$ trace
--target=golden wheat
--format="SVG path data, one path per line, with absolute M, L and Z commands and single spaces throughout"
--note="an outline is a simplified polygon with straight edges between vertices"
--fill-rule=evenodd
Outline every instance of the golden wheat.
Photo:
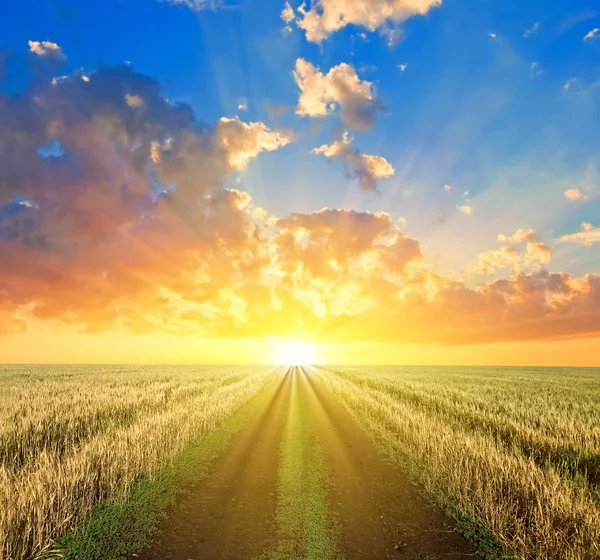
M 505 549 L 513 552 L 518 559 L 583 560 L 600 558 L 600 373 L 596 370 L 543 370 L 478 368 L 321 368 L 314 370 L 340 398 L 364 429 L 396 459 L 408 465 L 423 484 L 440 499 L 455 504 L 460 512 L 473 518 L 494 535 Z
M 238 409 L 272 379 L 273 370 L 266 368 L 216 367 L 13 366 L 1 366 L 0 374 L 0 560 L 22 559 L 40 553 L 56 538 L 83 521 L 95 505 L 106 500 L 122 500 L 126 495 L 134 480 L 143 475 L 151 475 L 167 464 L 188 445 Z

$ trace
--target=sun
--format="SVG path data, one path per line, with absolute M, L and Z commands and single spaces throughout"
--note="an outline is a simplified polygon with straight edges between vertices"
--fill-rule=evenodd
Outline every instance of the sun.
M 297 366 L 314 364 L 316 361 L 316 350 L 314 344 L 304 341 L 281 341 L 277 344 L 275 364 L 284 365 Z

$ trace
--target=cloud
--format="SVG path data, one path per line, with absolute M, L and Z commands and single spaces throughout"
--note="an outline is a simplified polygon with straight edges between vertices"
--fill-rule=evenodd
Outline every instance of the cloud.
M 138 95 L 126 93 L 125 96 L 125 100 L 128 106 L 132 108 L 140 108 L 144 106 L 144 101 L 142 97 Z
M 350 177 L 358 179 L 361 187 L 365 190 L 376 190 L 378 179 L 393 177 L 395 171 L 392 165 L 384 158 L 380 156 L 363 154 L 357 149 L 352 147 L 350 137 L 346 131 L 342 138 L 334 141 L 331 145 L 323 145 L 312 150 L 313 154 L 317 155 L 321 154 L 328 158 L 339 158 L 345 165 L 349 173 Z
M 262 151 L 274 151 L 289 144 L 295 140 L 294 134 L 288 130 L 272 131 L 264 123 L 258 122 L 245 123 L 237 117 L 232 119 L 223 117 L 219 121 L 216 128 L 216 140 L 227 154 L 227 161 L 232 169 L 238 171 L 245 169 L 249 161 L 254 158 Z
M 32 318 L 64 320 L 87 329 L 103 329 L 120 322 L 137 323 L 133 314 L 145 305 L 150 309 L 158 291 L 164 289 L 196 290 L 199 306 L 221 285 L 225 287 L 239 274 L 252 276 L 249 264 L 256 246 L 255 235 L 262 222 L 246 193 L 223 188 L 224 179 L 262 151 L 274 150 L 292 140 L 285 131 L 271 131 L 261 123 L 244 123 L 236 119 L 221 119 L 214 128 L 196 121 L 189 106 L 168 104 L 156 82 L 125 67 L 98 69 L 86 82 L 75 76 L 54 86 L 39 84 L 22 93 L 2 98 L 0 105 L 0 209 L 0 290 L 3 306 L 14 314 L 26 308 Z M 144 99 L 144 112 L 128 103 L 126 94 Z M 209 273 L 210 281 L 198 283 L 201 268 Z M 16 140 L 13 131 L 17 129 L 25 131 Z
M 576 188 L 572 188 L 564 191 L 564 195 L 568 200 L 573 201 L 580 200 L 585 197 L 584 196 L 580 189 Z
M 175 5 L 181 5 L 186 7 L 193 11 L 197 11 L 196 12 L 208 9 L 213 10 L 220 8 L 223 4 L 223 0 L 159 0 Z
M 598 192 L 593 184 L 584 184 L 580 187 L 573 187 L 568 189 L 563 192 L 564 196 L 571 202 L 577 201 L 590 200 L 595 198 L 598 196 Z
M 439 274 L 426 262 L 419 240 L 407 235 L 391 214 L 336 208 L 278 216 L 256 205 L 249 193 L 223 186 L 254 157 L 292 141 L 293 134 L 236 118 L 223 118 L 212 124 L 199 121 L 189 106 L 167 102 L 159 83 L 125 66 L 99 69 L 84 82 L 77 74 L 54 85 L 35 81 L 22 91 L 0 95 L 0 332 L 65 328 L 81 332 L 141 332 L 189 334 L 199 337 L 312 337 L 321 342 L 366 340 L 450 344 L 551 339 L 600 333 L 600 274 L 574 275 L 538 269 L 549 257 L 548 249 L 532 230 L 520 230 L 499 237 L 506 256 L 512 246 L 519 255 L 509 276 L 471 286 L 462 275 Z M 595 229 L 588 224 L 577 236 L 591 238 Z M 126 95 L 142 98 L 143 106 L 128 103 Z M 350 148 L 340 141 L 341 153 Z
M 489 33 L 489 37 L 492 39 L 496 39 L 497 38 L 497 34 L 492 32 L 493 33 Z
M 577 78 L 571 78 L 564 84 L 563 88 L 565 91 L 569 91 L 576 82 L 577 84 Z
M 401 72 L 406 72 L 404 71 L 408 68 L 408 64 L 406 63 L 402 63 L 404 64 L 399 64 L 398 67 L 399 68 Z
M 574 243 L 586 246 L 591 246 L 592 244 L 600 242 L 600 228 L 594 228 L 591 223 L 582 222 L 580 231 L 575 233 L 563 235 L 558 241 L 563 242 Z
M 429 10 L 442 4 L 442 0 L 364 0 L 360 2 L 353 0 L 313 0 L 308 11 L 303 3 L 298 10 L 300 16 L 297 20 L 297 25 L 305 31 L 307 40 L 316 43 L 320 43 L 332 34 L 349 25 L 353 25 L 366 28 L 370 31 L 382 30 L 387 31 L 415 15 L 426 15 Z
M 583 41 L 588 42 L 595 41 L 595 40 L 600 38 L 600 28 L 595 28 L 591 30 L 584 36 Z
M 519 229 L 513 234 L 508 236 L 503 234 L 498 235 L 497 241 L 504 245 L 499 249 L 485 251 L 479 254 L 477 264 L 469 270 L 479 274 L 493 275 L 497 273 L 498 269 L 511 268 L 515 273 L 531 268 L 537 269 L 550 263 L 552 248 L 543 242 L 533 229 Z
M 532 27 L 528 29 L 524 32 L 523 37 L 528 38 L 537 32 L 541 26 L 541 22 L 536 22 Z
M 472 206 L 468 205 L 459 205 L 461 206 L 457 206 L 457 210 L 460 212 L 470 216 L 473 212 L 473 210 Z
M 537 240 L 537 236 L 536 232 L 532 229 L 518 229 L 513 235 L 507 236 L 503 234 L 499 234 L 497 240 L 500 242 L 509 242 L 513 243 L 528 242 L 532 242 Z
M 360 80 L 353 66 L 346 63 L 342 63 L 330 69 L 327 74 L 323 74 L 319 69 L 306 60 L 300 58 L 296 61 L 294 77 L 301 92 L 296 110 L 297 115 L 321 118 L 332 113 L 339 105 L 341 120 L 347 127 L 364 130 L 372 127 L 376 117 L 383 109 L 372 83 L 365 80 Z
M 444 184 L 444 191 L 448 192 L 452 190 L 452 187 L 450 185 L 446 184 L 445 186 Z
M 281 19 L 287 24 L 289 24 L 294 20 L 296 16 L 294 10 L 291 6 L 287 0 L 285 4 L 285 5 L 280 15 Z
M 28 41 L 29 51 L 41 57 L 57 61 L 62 61 L 66 59 L 66 56 L 59 45 L 56 43 L 48 41 Z
M 539 67 L 539 63 L 537 62 L 532 62 L 530 65 L 530 70 L 533 77 L 539 76 L 543 74 L 543 69 L 542 71 Z

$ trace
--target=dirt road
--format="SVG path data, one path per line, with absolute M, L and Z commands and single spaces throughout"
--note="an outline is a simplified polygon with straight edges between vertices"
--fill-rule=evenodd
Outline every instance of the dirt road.
M 318 378 L 301 368 L 290 368 L 266 400 L 267 404 L 232 438 L 226 451 L 211 464 L 210 474 L 185 492 L 163 525 L 154 547 L 134 555 L 137 560 L 215 560 L 232 559 L 291 560 L 382 559 L 393 558 L 416 559 L 471 559 L 476 556 L 474 547 L 454 531 L 451 521 L 421 496 L 403 473 L 388 463 Z

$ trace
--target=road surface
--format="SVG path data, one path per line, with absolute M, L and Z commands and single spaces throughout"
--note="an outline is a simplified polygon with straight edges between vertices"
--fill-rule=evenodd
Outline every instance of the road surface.
M 227 448 L 211 465 L 208 475 L 184 492 L 160 529 L 154 546 L 131 557 L 137 560 L 288 560 L 301 559 L 320 560 L 437 559 L 470 560 L 477 556 L 473 545 L 455 531 L 452 523 L 441 511 L 422 496 L 401 470 L 389 463 L 319 379 L 304 368 L 294 367 L 288 369 L 264 398 L 265 405 L 249 416 L 247 423 L 232 437 Z

